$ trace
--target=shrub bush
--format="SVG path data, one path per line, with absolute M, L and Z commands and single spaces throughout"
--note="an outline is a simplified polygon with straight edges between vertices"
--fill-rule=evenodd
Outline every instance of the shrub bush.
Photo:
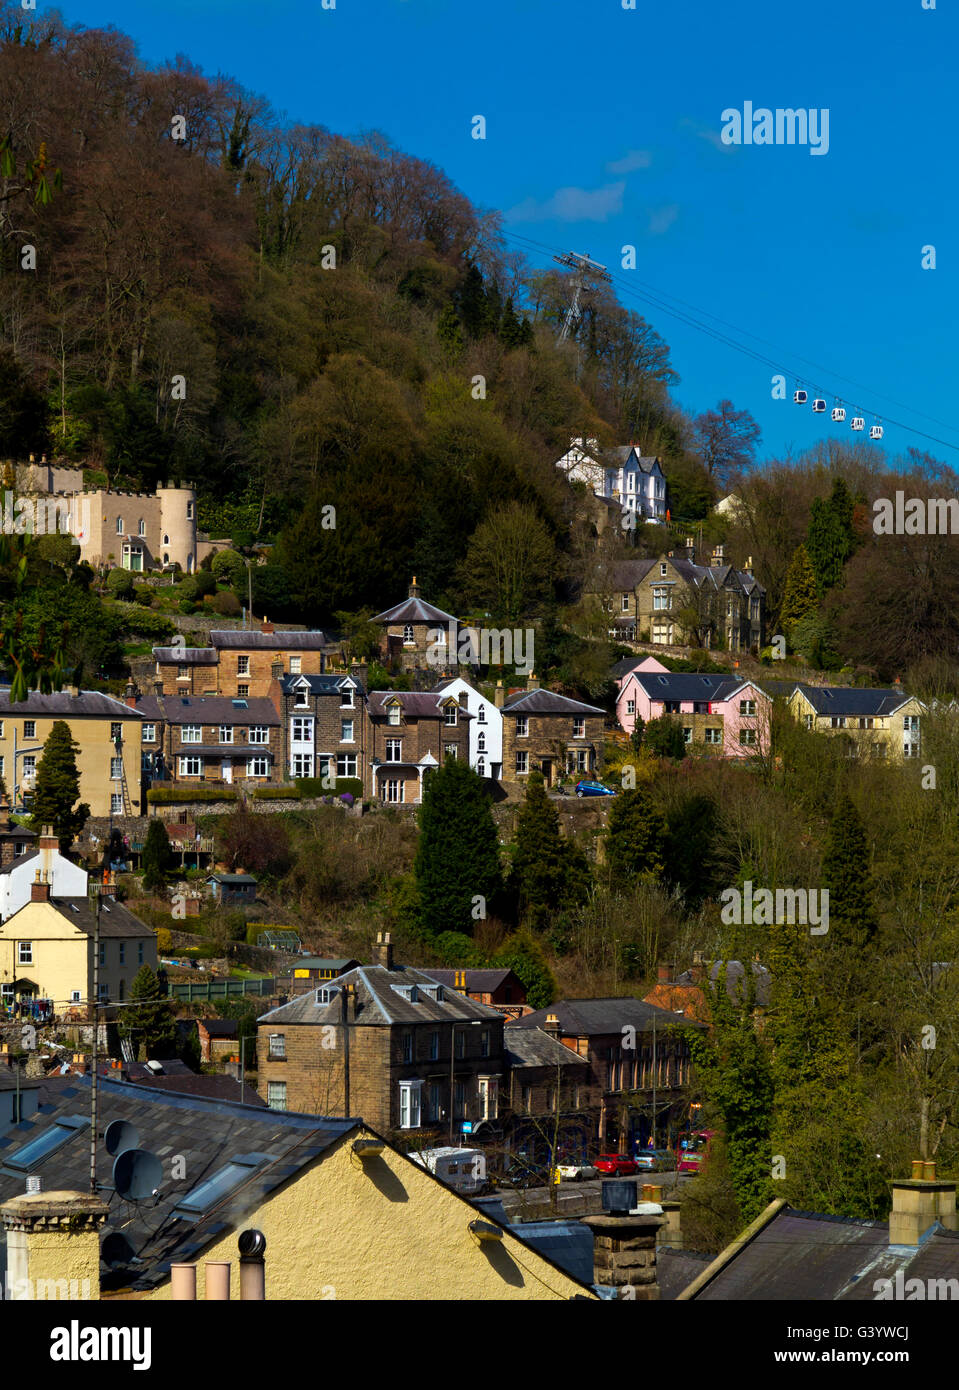
M 237 589 L 245 577 L 246 565 L 242 557 L 235 551 L 231 549 L 226 549 L 216 553 L 212 558 L 210 566 L 211 572 L 218 581 L 226 583 Z
M 172 932 L 166 928 L 160 928 L 157 932 L 157 949 L 159 954 L 168 956 L 173 949 Z
M 242 607 L 236 595 L 228 590 L 224 590 L 212 596 L 209 606 L 218 614 L 225 617 L 234 617 L 241 615 Z
M 169 638 L 175 631 L 175 625 L 162 614 L 138 605 L 124 612 L 122 618 L 124 628 L 131 633 L 151 638 Z
M 106 589 L 111 596 L 121 599 L 132 599 L 134 594 L 134 582 L 130 572 L 121 568 L 114 568 L 108 575 L 106 581 Z
M 151 607 L 154 601 L 154 592 L 151 587 L 144 585 L 139 585 L 134 587 L 134 601 L 138 604 L 144 607 Z

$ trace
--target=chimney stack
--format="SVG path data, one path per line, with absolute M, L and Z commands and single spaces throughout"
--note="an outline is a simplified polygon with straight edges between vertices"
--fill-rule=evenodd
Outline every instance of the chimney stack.
M 494 693 L 494 706 L 498 709 L 503 709 L 505 698 L 505 690 L 501 679 L 497 681 Z
M 135 709 L 139 696 L 139 692 L 137 686 L 130 678 L 126 683 L 124 699 L 128 707 Z
M 704 964 L 701 951 L 695 951 L 693 957 L 693 962 L 690 971 L 691 978 L 694 984 L 698 984 L 703 979 L 705 972 L 705 964 Z
M 656 1252 L 657 1234 L 663 1223 L 663 1216 L 654 1210 L 640 1215 L 602 1215 L 582 1218 L 582 1223 L 592 1231 L 594 1240 L 594 1282 L 601 1287 L 613 1287 L 618 1299 L 640 1302 L 660 1300 L 660 1292 L 656 1277 Z
M 379 965 L 388 970 L 393 971 L 393 949 L 390 932 L 378 932 L 373 954 L 373 964 Z
M 957 1231 L 956 1196 L 956 1182 L 952 1180 L 936 1180 L 936 1162 L 912 1160 L 912 1178 L 892 1182 L 892 1209 L 889 1220 L 889 1245 L 918 1246 L 928 1230 L 938 1222 L 947 1230 Z
M 56 1283 L 57 1293 L 46 1295 L 62 1300 L 99 1301 L 100 1234 L 109 1214 L 108 1206 L 94 1195 L 72 1191 L 61 1191 L 28 1193 L 8 1201 L 0 1209 L 7 1247 L 6 1296 L 26 1300 L 40 1297 L 36 1290 L 41 1279 Z M 47 1277 L 55 1273 L 54 1282 Z
M 721 567 L 726 563 L 724 559 L 724 546 L 718 543 L 714 548 L 711 561 L 712 567 Z
M 274 625 L 265 615 L 261 624 L 261 631 L 265 634 L 270 634 L 274 633 Z
M 558 1016 L 551 1012 L 547 1017 L 544 1024 L 544 1031 L 555 1040 L 559 1040 L 560 1028 Z
M 465 970 L 457 969 L 454 973 L 454 989 L 458 992 L 467 995 L 467 987 L 466 974 Z
M 530 672 L 527 681 L 527 691 L 529 692 L 541 689 L 541 682 L 534 672 Z
M 417 582 L 416 576 L 413 576 L 408 592 L 408 597 L 412 599 L 418 598 L 420 595 L 420 589 Z
M 657 967 L 657 981 L 660 983 L 668 983 L 671 978 L 671 965 L 667 962 L 660 962 Z
M 39 869 L 36 872 L 35 879 L 31 887 L 31 902 L 49 902 L 50 892 L 50 885 Z

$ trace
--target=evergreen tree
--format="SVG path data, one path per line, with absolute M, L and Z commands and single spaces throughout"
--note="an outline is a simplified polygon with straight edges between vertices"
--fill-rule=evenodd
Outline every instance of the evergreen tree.
M 512 297 L 508 297 L 504 309 L 500 324 L 499 333 L 500 340 L 508 350 L 521 346 L 523 337 L 522 327 L 514 309 Z
M 157 816 L 150 820 L 142 854 L 143 878 L 143 888 L 149 891 L 161 890 L 165 885 L 165 875 L 171 861 L 170 842 L 165 824 Z
M 176 1039 L 176 1026 L 170 1005 L 163 997 L 157 975 L 147 964 L 138 971 L 130 988 L 130 1004 L 119 1011 L 118 1029 L 121 1037 L 132 1041 L 138 1052 L 147 1058 L 164 1058 L 174 1055 Z
M 533 327 L 528 317 L 524 315 L 520 329 L 519 346 L 532 348 L 534 345 L 534 334 Z
M 511 969 L 527 990 L 527 1003 L 535 1010 L 546 1007 L 555 1001 L 557 989 L 556 982 L 549 968 L 545 954 L 538 940 L 528 930 L 519 930 L 508 937 L 492 958 L 492 965 Z
M 878 929 L 878 917 L 875 905 L 875 886 L 869 863 L 869 848 L 862 820 L 848 795 L 843 795 L 837 803 L 830 826 L 826 850 L 822 861 L 821 886 L 829 892 L 829 922 L 828 941 L 832 944 L 853 946 L 857 951 L 872 944 Z
M 460 318 L 467 335 L 473 338 L 483 337 L 489 330 L 490 312 L 482 274 L 478 267 L 472 265 L 467 272 L 458 294 L 458 306 Z
M 590 877 L 585 857 L 576 845 L 561 836 L 557 808 L 548 798 L 542 773 L 534 770 L 529 777 L 525 799 L 518 813 L 509 876 L 509 886 L 516 898 L 521 916 L 528 925 L 542 930 L 547 924 L 551 915 L 563 907 L 583 901 L 588 890 Z
M 664 869 L 663 853 L 666 837 L 666 824 L 665 819 L 645 788 L 636 788 L 623 793 L 615 799 L 609 815 L 606 846 L 607 861 L 615 879 L 624 882 L 635 877 L 658 878 Z
M 630 745 L 631 749 L 634 753 L 639 754 L 642 748 L 645 728 L 645 722 L 638 714 L 635 719 L 634 729 L 630 737 Z
M 719 830 L 718 806 L 711 796 L 694 793 L 673 806 L 667 816 L 667 830 L 663 853 L 663 877 L 669 885 L 681 891 L 688 907 L 695 910 L 715 891 L 718 869 L 716 847 Z
M 815 615 L 818 607 L 819 597 L 816 576 L 805 545 L 799 545 L 794 553 L 786 578 L 782 606 L 780 612 L 780 625 L 788 639 L 795 623 Z
M 91 810 L 86 803 L 79 803 L 80 785 L 76 758 L 80 750 L 65 721 L 58 720 L 53 723 L 37 767 L 31 825 L 34 830 L 41 831 L 44 825 L 51 825 L 60 842 L 61 852 L 66 853 L 86 822 Z
M 422 929 L 433 934 L 451 931 L 472 933 L 474 922 L 489 914 L 503 888 L 498 836 L 484 782 L 463 760 L 448 759 L 443 767 L 427 775 L 419 817 L 420 836 L 414 863 L 414 880 L 419 902 L 418 915 Z
M 449 303 L 442 310 L 437 321 L 437 335 L 440 341 L 451 356 L 456 356 L 462 351 L 464 344 L 464 338 L 458 315 L 453 304 Z
M 681 723 L 671 715 L 663 715 L 646 723 L 643 735 L 643 746 L 658 757 L 668 758 L 678 761 L 686 757 L 687 749 Z
M 844 566 L 856 548 L 856 536 L 853 526 L 854 500 L 842 477 L 836 477 L 829 499 L 816 499 L 812 505 L 806 545 L 821 596 L 842 581 Z

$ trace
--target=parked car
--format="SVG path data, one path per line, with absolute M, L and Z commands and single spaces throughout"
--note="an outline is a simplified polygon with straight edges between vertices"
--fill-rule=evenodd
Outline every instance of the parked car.
M 640 1170 L 645 1171 L 672 1171 L 676 1169 L 676 1155 L 672 1150 L 664 1149 L 646 1149 L 636 1153 L 635 1160 Z
M 546 1185 L 549 1178 L 548 1171 L 540 1165 L 523 1159 L 514 1159 L 507 1166 L 503 1173 L 494 1176 L 491 1180 L 495 1186 L 523 1189 Z
M 628 1155 L 616 1154 L 605 1154 L 595 1159 L 595 1167 L 602 1176 L 632 1176 L 640 1171 L 636 1161 Z
M 565 1181 L 583 1181 L 595 1179 L 599 1176 L 597 1168 L 584 1161 L 578 1162 L 560 1162 L 557 1166 L 557 1170 L 561 1179 Z
M 610 788 L 599 782 L 587 780 L 584 780 L 577 783 L 575 788 L 577 797 L 592 796 L 612 796 L 616 795 L 615 790 Z

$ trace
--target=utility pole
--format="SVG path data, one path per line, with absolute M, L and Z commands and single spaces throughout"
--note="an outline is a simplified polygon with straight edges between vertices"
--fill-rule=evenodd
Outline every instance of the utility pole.
M 93 1062 L 91 1084 L 90 1184 L 90 1193 L 95 1196 L 97 1191 L 96 1172 L 98 1106 L 98 1026 L 99 980 L 100 925 L 101 884 L 91 884 L 95 901 L 93 952 Z
M 552 257 L 556 262 L 574 271 L 572 282 L 573 295 L 557 339 L 560 344 L 568 339 L 575 324 L 582 315 L 580 304 L 582 295 L 589 292 L 593 287 L 590 282 L 610 282 L 611 278 L 605 267 L 591 260 L 589 256 L 576 253 L 569 253 L 565 255 Z

